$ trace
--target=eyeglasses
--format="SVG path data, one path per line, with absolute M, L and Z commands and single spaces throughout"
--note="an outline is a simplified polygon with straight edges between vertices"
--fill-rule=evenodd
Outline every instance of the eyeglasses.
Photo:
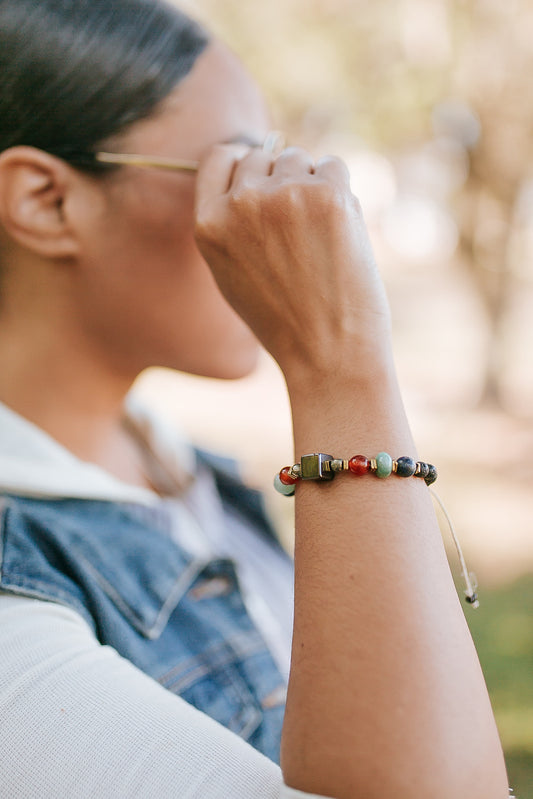
M 127 165 L 142 168 L 152 168 L 170 171 L 197 172 L 199 168 L 199 161 L 194 161 L 156 156 L 127 153 L 112 153 L 101 151 L 94 154 L 94 158 L 98 163 L 121 166 Z M 276 156 L 285 148 L 285 135 L 278 131 L 270 131 L 261 146 L 263 151 Z M 240 143 L 242 139 L 235 139 L 232 143 Z

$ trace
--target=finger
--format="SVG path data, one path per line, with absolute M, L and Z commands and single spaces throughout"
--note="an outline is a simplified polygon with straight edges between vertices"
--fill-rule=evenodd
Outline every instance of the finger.
M 266 177 L 271 173 L 273 161 L 272 154 L 260 148 L 253 148 L 235 165 L 231 185 L 231 189 L 237 189 L 244 184 L 248 184 L 255 179 Z
M 314 171 L 315 175 L 330 182 L 346 186 L 350 186 L 350 174 L 347 166 L 343 160 L 334 156 L 325 156 L 316 163 Z
M 212 148 L 200 164 L 196 184 L 196 209 L 200 206 L 204 201 L 227 193 L 231 184 L 234 170 L 237 163 L 249 150 L 247 146 L 231 144 L 233 145 L 218 145 Z
M 272 170 L 272 174 L 279 177 L 293 177 L 305 173 L 312 174 L 314 171 L 314 162 L 310 154 L 301 148 L 291 147 L 282 151 L 275 161 Z

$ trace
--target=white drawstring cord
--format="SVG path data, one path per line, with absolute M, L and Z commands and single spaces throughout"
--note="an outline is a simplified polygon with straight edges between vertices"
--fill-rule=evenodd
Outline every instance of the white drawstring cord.
M 448 524 L 458 555 L 461 564 L 462 572 L 466 587 L 465 593 L 467 602 L 474 608 L 479 608 L 479 603 L 478 596 L 476 592 L 477 586 L 477 581 L 475 575 L 468 571 L 467 564 L 452 521 L 442 501 L 437 493 L 431 488 L 429 488 L 430 493 L 437 502 Z

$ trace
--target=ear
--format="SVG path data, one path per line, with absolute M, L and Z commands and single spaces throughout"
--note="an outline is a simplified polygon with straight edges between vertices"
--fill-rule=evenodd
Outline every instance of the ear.
M 66 163 L 55 157 L 33 147 L 17 146 L 0 153 L 0 223 L 9 237 L 25 248 L 43 257 L 64 259 L 75 256 L 79 250 L 74 225 L 67 212 L 69 195 L 75 189 L 76 173 Z

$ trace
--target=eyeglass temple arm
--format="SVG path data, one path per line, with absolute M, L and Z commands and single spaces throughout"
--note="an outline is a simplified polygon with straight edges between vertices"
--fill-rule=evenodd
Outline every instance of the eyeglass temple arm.
M 94 157 L 98 162 L 114 165 L 130 165 L 145 168 L 155 168 L 176 171 L 197 172 L 199 168 L 199 162 L 195 161 L 185 160 L 154 156 L 145 156 L 138 154 L 97 152 Z M 285 141 L 284 134 L 278 131 L 271 131 L 267 136 L 262 146 L 263 150 L 276 155 L 283 148 Z
M 95 159 L 99 162 L 114 165 L 130 165 L 139 167 L 164 169 L 171 171 L 183 171 L 194 172 L 198 171 L 199 166 L 199 162 L 194 161 L 180 160 L 162 157 L 153 156 L 149 157 L 136 154 L 96 152 Z

